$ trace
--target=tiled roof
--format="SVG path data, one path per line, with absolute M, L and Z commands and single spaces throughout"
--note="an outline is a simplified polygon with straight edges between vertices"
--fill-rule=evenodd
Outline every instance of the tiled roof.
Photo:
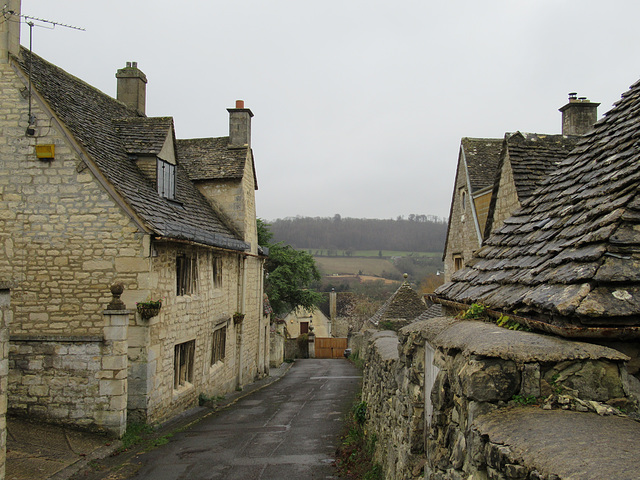
M 548 174 L 556 168 L 561 161 L 565 159 L 578 142 L 579 136 L 547 135 L 517 132 L 505 135 L 505 148 L 508 153 L 513 173 L 514 181 L 520 202 L 531 196 L 537 184 Z
M 549 135 L 519 132 L 505 134 L 499 163 L 496 170 L 496 174 L 490 206 L 484 235 L 485 239 L 494 227 L 493 220 L 498 194 L 500 176 L 505 161 L 509 161 L 519 202 L 521 203 L 531 196 L 539 182 L 557 167 L 561 161 L 565 159 L 578 142 L 579 136 Z
M 177 140 L 178 158 L 192 180 L 227 179 L 237 179 L 242 178 L 249 147 L 237 147 L 229 148 L 229 137 L 221 137 L 217 138 L 202 138 Z
M 464 156 L 465 161 L 470 184 L 471 195 L 487 189 L 493 186 L 498 170 L 498 166 L 500 159 L 500 154 L 502 147 L 503 139 L 476 138 L 464 137 L 461 140 L 461 151 L 460 156 Z M 458 193 L 454 184 L 453 190 L 443 254 L 443 260 L 447 254 L 447 249 L 452 228 L 452 223 L 454 204 Z M 464 174 L 461 168 L 462 159 L 459 158 L 454 182 L 457 182 L 458 175 Z
M 133 155 L 158 155 L 165 143 L 168 134 L 172 133 L 173 125 L 173 119 L 170 117 L 126 117 L 113 120 L 116 133 L 120 136 L 126 152 Z
M 126 202 L 152 231 L 161 236 L 194 241 L 214 246 L 243 250 L 249 248 L 246 243 L 232 234 L 230 229 L 218 218 L 207 201 L 189 179 L 184 169 L 178 164 L 176 182 L 176 201 L 167 200 L 159 195 L 153 182 L 146 178 L 128 154 L 139 148 L 148 153 L 155 152 L 165 127 L 174 125 L 171 119 L 141 119 L 133 110 L 34 54 L 31 75 L 33 85 L 71 132 L 76 141 L 86 150 L 102 173 Z M 17 60 L 23 70 L 27 72 L 30 53 L 23 48 L 21 56 Z M 150 140 L 141 139 L 141 132 L 150 134 Z
M 464 303 L 479 302 L 497 309 L 504 309 L 548 322 L 607 326 L 640 324 L 640 147 L 640 82 L 637 82 L 591 131 L 579 140 L 575 149 L 540 185 L 533 195 L 523 202 L 521 208 L 490 236 L 466 268 L 455 273 L 451 282 L 439 288 L 436 293 L 443 298 Z
M 461 139 L 461 147 L 464 151 L 471 188 L 471 194 L 492 186 L 494 181 L 500 158 L 500 154 L 502 147 L 502 139 L 473 138 L 465 137 Z
M 370 321 L 377 325 L 382 321 L 400 322 L 405 324 L 413 321 L 428 308 L 414 289 L 410 285 L 406 280 L 396 291 L 370 319 Z

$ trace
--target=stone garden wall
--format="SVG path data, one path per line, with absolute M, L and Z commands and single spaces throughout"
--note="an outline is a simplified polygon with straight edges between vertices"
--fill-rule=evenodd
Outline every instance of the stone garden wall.
M 270 357 L 269 366 L 275 368 L 279 367 L 283 363 L 285 356 L 285 338 L 284 331 L 285 327 L 283 323 L 276 321 L 271 321 L 270 326 Z
M 519 456 L 495 439 L 496 432 L 483 427 L 481 420 L 536 405 L 535 412 L 557 411 L 579 415 L 572 422 L 586 422 L 599 415 L 615 415 L 621 413 L 614 406 L 628 412 L 637 410 L 635 379 L 627 374 L 625 363 L 627 357 L 619 352 L 597 345 L 569 341 L 544 335 L 504 329 L 490 323 L 462 321 L 447 317 L 420 321 L 403 328 L 397 336 L 391 332 L 365 333 L 364 359 L 363 400 L 367 402 L 367 431 L 377 438 L 376 459 L 382 466 L 386 480 L 419 478 L 425 471 L 425 479 L 552 479 L 562 465 L 551 463 L 547 470 L 539 468 L 542 453 L 533 459 Z M 552 450 L 565 448 L 560 444 L 548 446 Z M 526 437 L 524 429 L 516 439 Z
M 0 282 L 0 480 L 4 480 L 5 476 L 7 431 L 6 424 L 7 400 L 8 372 L 9 336 L 9 328 L 12 318 L 12 313 L 10 307 L 10 293 L 9 286 Z
M 105 318 L 104 336 L 87 336 L 15 335 L 11 337 L 9 356 L 9 390 L 8 394 L 9 410 L 11 414 L 102 432 L 121 437 L 126 429 L 127 409 L 127 329 L 130 312 L 126 310 L 108 310 L 104 312 Z

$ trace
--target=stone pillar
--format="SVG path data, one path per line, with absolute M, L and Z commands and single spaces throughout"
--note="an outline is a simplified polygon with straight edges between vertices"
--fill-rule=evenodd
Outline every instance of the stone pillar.
M 12 315 L 10 308 L 10 290 L 4 286 L 0 284 L 0 480 L 4 480 L 5 476 L 6 454 L 6 440 L 7 436 L 6 425 L 8 378 L 9 333 L 9 325 L 11 321 Z
M 310 331 L 308 335 L 308 350 L 309 358 L 316 358 L 315 351 L 315 335 L 313 332 L 314 327 L 310 325 L 309 329 Z
M 120 282 L 110 287 L 114 298 L 103 313 L 105 318 L 104 335 L 104 343 L 102 359 L 102 373 L 99 390 L 100 395 L 109 397 L 109 407 L 100 414 L 97 420 L 101 423 L 101 427 L 120 438 L 126 430 L 127 416 L 128 333 L 128 325 L 131 311 L 127 310 L 120 297 L 125 288 Z

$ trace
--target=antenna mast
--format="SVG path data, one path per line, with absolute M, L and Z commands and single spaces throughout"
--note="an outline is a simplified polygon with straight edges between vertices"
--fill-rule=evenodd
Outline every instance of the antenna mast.
M 31 78 L 32 65 L 33 26 L 36 26 L 53 29 L 57 26 L 82 31 L 87 31 L 83 28 L 74 26 L 54 21 L 28 15 L 24 15 L 8 9 L 8 5 L 4 4 L 2 11 L 2 16 L 8 21 L 8 16 L 17 17 L 21 24 L 23 22 L 28 25 L 30 29 L 29 36 L 29 50 L 28 73 L 28 91 L 29 105 L 28 120 L 27 135 L 31 136 L 35 134 L 35 130 L 34 125 L 36 120 L 34 115 L 32 113 L 32 76 Z M 50 27 L 43 25 L 38 25 L 34 22 L 41 22 L 50 25 Z

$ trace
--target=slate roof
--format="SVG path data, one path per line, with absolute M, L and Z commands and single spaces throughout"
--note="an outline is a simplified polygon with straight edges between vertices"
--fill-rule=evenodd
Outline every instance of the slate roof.
M 500 139 L 478 138 L 464 137 L 461 140 L 461 151 L 459 155 L 455 183 L 461 172 L 461 165 L 462 161 L 460 157 L 464 155 L 472 195 L 493 186 L 497 173 L 503 141 Z M 446 257 L 452 225 L 454 203 L 458 193 L 454 184 L 447 228 L 443 253 L 443 259 Z
M 119 134 L 126 152 L 132 155 L 141 155 L 154 156 L 159 154 L 165 143 L 168 134 L 173 127 L 173 119 L 170 117 L 126 117 L 113 120 L 114 127 L 117 134 Z
M 245 146 L 239 147 L 229 147 L 229 137 L 186 139 L 177 141 L 178 159 L 188 173 L 189 177 L 192 181 L 219 179 L 239 179 L 243 178 L 246 161 L 251 158 L 249 148 Z M 255 188 L 257 189 L 257 180 Z
M 377 325 L 382 321 L 409 323 L 413 321 L 425 311 L 427 307 L 421 298 L 406 280 L 370 319 L 371 322 Z
M 465 137 L 461 141 L 461 149 L 463 149 L 466 161 L 469 178 L 471 185 L 471 194 L 476 193 L 493 185 L 500 158 L 500 154 L 502 147 L 502 139 L 473 138 Z
M 521 203 L 532 195 L 538 183 L 558 166 L 561 161 L 565 159 L 578 142 L 579 136 L 550 135 L 520 132 L 506 133 L 502 144 L 500 158 L 496 170 L 491 201 L 484 234 L 485 238 L 489 235 L 493 226 L 493 220 L 498 193 L 500 176 L 505 161 L 509 161 L 518 198 Z
M 499 167 L 501 169 L 506 153 L 508 153 L 513 173 L 515 185 L 520 202 L 530 197 L 538 183 L 547 175 L 556 168 L 561 161 L 565 159 L 578 142 L 579 136 L 547 135 L 531 133 L 516 132 L 506 134 Z
M 163 142 L 169 132 L 174 135 L 173 120 L 169 118 L 154 119 L 141 117 L 121 103 L 38 56 L 22 48 L 20 58 L 16 59 L 23 71 L 27 73 L 29 58 L 32 58 L 31 78 L 34 89 L 43 97 L 122 198 L 142 220 L 146 227 L 158 235 L 175 239 L 185 239 L 209 245 L 245 251 L 249 246 L 232 232 L 215 213 L 207 201 L 190 180 L 185 170 L 179 165 L 176 169 L 176 201 L 171 201 L 160 196 L 154 183 L 143 174 L 129 155 L 136 150 L 143 150 L 135 153 L 154 153 L 161 147 L 160 138 Z
M 573 152 L 541 183 L 539 187 L 505 223 L 490 236 L 465 269 L 455 272 L 451 281 L 435 291 L 442 298 L 463 303 L 479 302 L 496 309 L 503 309 L 550 323 L 598 326 L 639 325 L 640 321 L 640 110 L 640 82 L 637 82 L 590 132 L 580 138 Z

